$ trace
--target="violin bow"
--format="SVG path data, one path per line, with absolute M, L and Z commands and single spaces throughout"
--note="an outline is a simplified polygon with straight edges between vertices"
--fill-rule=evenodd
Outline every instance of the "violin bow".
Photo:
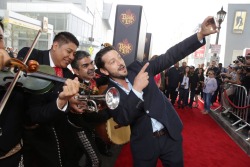
M 3 97 L 0 103 L 0 116 L 8 100 L 11 93 L 12 92 L 15 85 L 17 81 L 18 80 L 21 73 L 21 70 L 18 70 L 18 71 L 13 79 L 11 83 L 7 89 L 4 96 Z M 46 18 L 44 18 L 42 24 L 42 28 L 40 29 L 39 30 L 30 48 L 28 52 L 24 58 L 23 60 L 23 64 L 26 64 L 27 60 L 28 60 L 30 55 L 36 44 L 42 32 L 45 31 L 45 33 L 48 29 L 48 19 Z M 1 131 L 1 126 L 0 129 Z

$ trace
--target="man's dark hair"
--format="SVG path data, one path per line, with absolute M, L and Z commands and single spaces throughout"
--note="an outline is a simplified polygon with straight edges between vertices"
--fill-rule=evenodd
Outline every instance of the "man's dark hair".
M 105 67 L 104 66 L 104 62 L 102 60 L 103 55 L 104 55 L 108 52 L 112 50 L 114 50 L 116 49 L 112 46 L 109 46 L 105 47 L 98 52 L 95 57 L 95 64 L 98 69 L 101 68 Z
M 76 53 L 74 59 L 71 63 L 72 68 L 79 69 L 78 63 L 77 65 L 78 60 L 80 60 L 86 57 L 90 57 L 91 56 L 88 52 L 84 51 L 76 51 Z
M 69 32 L 61 32 L 57 34 L 54 38 L 53 42 L 58 42 L 60 46 L 64 44 L 67 44 L 71 42 L 75 44 L 78 48 L 79 44 L 79 42 L 75 36 Z

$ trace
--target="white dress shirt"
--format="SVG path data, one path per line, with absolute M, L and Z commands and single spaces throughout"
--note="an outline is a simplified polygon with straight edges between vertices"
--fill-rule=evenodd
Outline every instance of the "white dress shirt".
M 68 106 L 68 101 L 66 104 L 62 109 L 58 107 L 58 97 L 56 101 L 57 107 L 58 109 L 64 112 L 65 112 Z M 49 56 L 50 66 L 52 67 L 56 67 L 51 57 L 51 55 L 49 51 Z

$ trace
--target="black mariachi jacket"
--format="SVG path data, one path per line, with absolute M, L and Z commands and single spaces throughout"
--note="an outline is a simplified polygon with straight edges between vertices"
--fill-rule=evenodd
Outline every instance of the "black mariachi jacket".
M 24 133 L 24 153 L 29 156 L 24 162 L 30 163 L 36 166 L 41 167 L 48 166 L 59 167 L 61 166 L 78 167 L 78 162 L 82 155 L 83 151 L 79 150 L 77 144 L 76 139 L 76 134 L 75 134 L 67 120 L 67 115 L 69 108 L 64 112 L 58 109 L 56 102 L 58 95 L 62 90 L 64 83 L 57 82 L 53 82 L 54 86 L 47 92 L 42 94 L 33 94 L 28 92 L 25 94 L 25 98 L 27 106 L 25 110 L 25 123 L 26 129 Z M 45 50 L 43 51 L 34 49 L 31 54 L 29 60 L 36 60 L 40 64 L 46 65 L 50 66 L 49 55 L 49 50 Z M 63 68 L 63 78 L 73 78 L 73 73 L 67 68 Z M 18 52 L 18 57 L 24 57 L 29 49 L 30 48 L 25 47 Z

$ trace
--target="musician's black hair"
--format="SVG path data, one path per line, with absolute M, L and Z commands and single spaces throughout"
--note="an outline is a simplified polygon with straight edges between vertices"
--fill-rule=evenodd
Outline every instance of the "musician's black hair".
M 59 32 L 54 38 L 53 42 L 57 42 L 60 44 L 58 45 L 67 44 L 71 42 L 74 43 L 77 47 L 79 46 L 79 42 L 75 36 L 73 34 L 69 32 Z
M 83 58 L 92 56 L 87 52 L 85 51 L 76 51 L 75 58 L 74 59 L 71 63 L 71 67 L 79 70 L 79 68 L 77 62 L 77 61 L 82 59 Z
M 116 49 L 112 46 L 109 46 L 105 47 L 98 52 L 95 57 L 95 64 L 98 69 L 101 68 L 105 67 L 104 66 L 104 62 L 102 60 L 102 56 L 106 54 L 108 52 L 112 50 L 114 50 Z

